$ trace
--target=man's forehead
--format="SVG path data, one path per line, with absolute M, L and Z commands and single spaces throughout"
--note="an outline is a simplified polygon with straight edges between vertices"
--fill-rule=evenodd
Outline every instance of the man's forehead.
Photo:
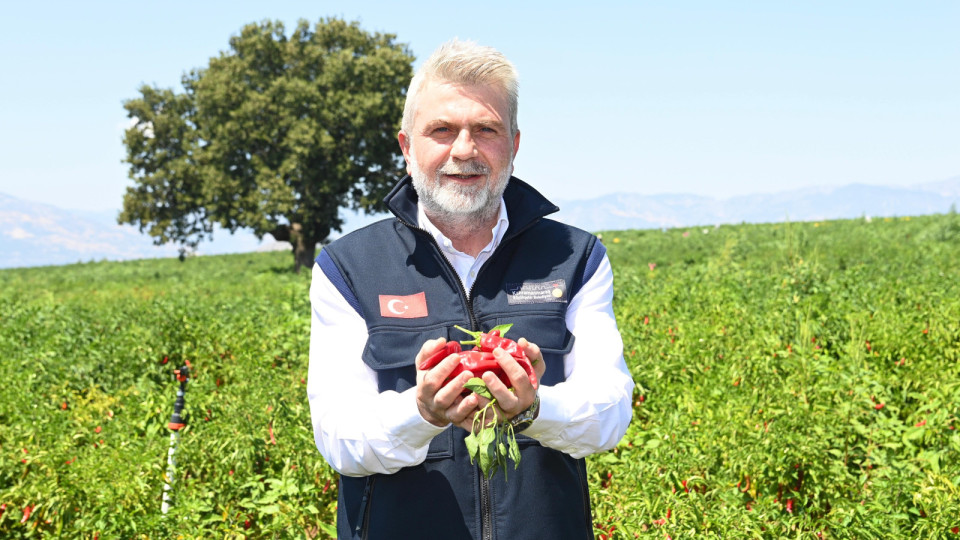
M 440 116 L 466 108 L 471 106 L 475 113 L 484 110 L 490 112 L 491 119 L 503 123 L 507 115 L 507 100 L 501 88 L 491 84 L 477 84 L 461 83 L 443 80 L 426 81 L 420 92 L 416 116 L 419 121 L 429 122 Z

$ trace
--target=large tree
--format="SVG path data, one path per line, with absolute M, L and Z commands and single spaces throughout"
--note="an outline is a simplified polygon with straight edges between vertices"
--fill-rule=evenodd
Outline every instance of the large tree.
M 395 35 L 365 32 L 354 22 L 326 18 L 312 28 L 303 20 L 288 38 L 280 22 L 249 24 L 229 40 L 230 49 L 209 60 L 209 65 L 183 75 L 183 92 L 143 85 L 139 97 L 123 103 L 133 123 L 124 136 L 129 174 L 135 185 L 127 188 L 118 222 L 137 225 L 159 244 L 174 242 L 191 249 L 212 236 L 214 223 L 232 232 L 248 227 L 260 238 L 267 234 L 293 245 L 296 268 L 312 265 L 316 244 L 341 228 L 340 207 L 369 212 L 382 210 L 382 198 L 402 170 L 402 157 L 395 139 L 414 60 L 406 45 L 395 43 Z

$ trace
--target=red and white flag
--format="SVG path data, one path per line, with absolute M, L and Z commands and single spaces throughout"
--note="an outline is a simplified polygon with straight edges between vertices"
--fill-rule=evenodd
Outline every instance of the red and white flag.
M 425 295 L 425 291 L 411 295 L 402 296 L 390 295 L 379 295 L 380 313 L 382 317 L 401 318 L 417 318 L 426 317 L 428 313 Z

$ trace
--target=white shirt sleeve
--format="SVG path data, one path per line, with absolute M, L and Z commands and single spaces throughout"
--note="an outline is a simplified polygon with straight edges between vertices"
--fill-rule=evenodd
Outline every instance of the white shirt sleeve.
M 613 274 L 608 258 L 605 256 L 594 274 L 570 302 L 566 316 L 567 327 L 575 336 L 573 349 L 565 358 L 565 381 L 552 387 L 542 386 L 539 391 L 541 402 L 539 416 L 523 433 L 538 440 L 544 445 L 564 452 L 576 458 L 613 448 L 624 435 L 632 417 L 631 405 L 634 382 L 624 361 L 622 339 L 618 330 L 612 307 L 613 289 Z
M 402 393 L 391 391 L 378 393 L 377 373 L 360 360 L 367 338 L 367 328 L 363 319 L 348 303 L 316 263 L 313 268 L 310 292 L 312 316 L 307 390 L 316 445 L 321 454 L 334 469 L 347 476 L 364 476 L 376 473 L 393 473 L 404 467 L 420 464 L 425 460 L 430 440 L 445 429 L 434 426 L 422 418 L 416 405 L 415 388 Z

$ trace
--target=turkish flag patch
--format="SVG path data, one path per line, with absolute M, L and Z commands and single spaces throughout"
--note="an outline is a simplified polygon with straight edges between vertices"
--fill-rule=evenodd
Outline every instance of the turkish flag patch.
M 428 316 L 428 311 L 425 296 L 425 291 L 411 295 L 404 296 L 388 295 L 379 295 L 380 313 L 382 317 L 401 318 L 419 318 Z

